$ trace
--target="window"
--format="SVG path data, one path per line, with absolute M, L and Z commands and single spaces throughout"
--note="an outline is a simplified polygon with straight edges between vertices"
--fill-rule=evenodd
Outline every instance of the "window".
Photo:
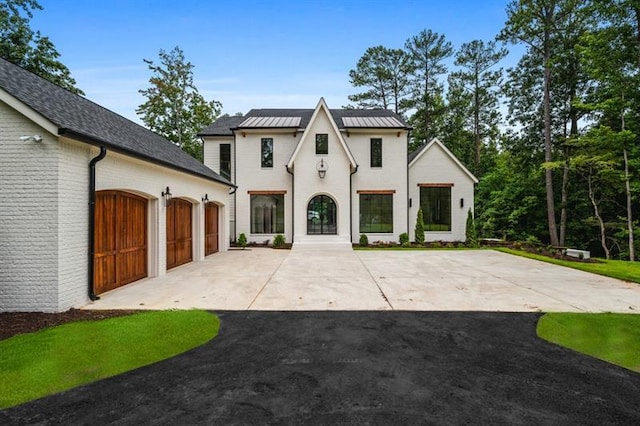
M 382 138 L 372 138 L 370 141 L 371 167 L 382 167 Z
M 434 187 L 426 186 L 420 188 L 420 205 L 423 211 L 423 215 L 425 227 L 425 231 L 451 231 L 451 186 L 440 186 Z
M 328 153 L 328 134 L 316 134 L 316 155 L 323 155 L 321 154 L 327 155 Z
M 273 168 L 273 138 L 261 138 L 261 167 L 266 168 Z
M 273 234 L 284 233 L 284 195 L 280 194 L 275 194 L 271 195 L 250 195 L 251 215 L 251 234 Z
M 220 144 L 220 175 L 225 178 L 229 180 L 231 179 L 231 144 Z
M 360 233 L 393 233 L 393 194 L 360 194 Z

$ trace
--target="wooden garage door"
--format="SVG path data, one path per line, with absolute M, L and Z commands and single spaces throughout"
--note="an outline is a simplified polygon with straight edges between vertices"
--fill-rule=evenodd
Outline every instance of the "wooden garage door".
M 218 240 L 218 206 L 212 203 L 207 203 L 205 206 L 205 256 L 219 251 Z
M 167 269 L 175 267 L 192 261 L 192 205 L 188 201 L 180 199 L 172 199 L 166 210 L 167 258 Z
M 147 276 L 147 200 L 135 195 L 118 191 L 100 191 L 96 193 L 94 237 L 95 241 L 94 266 L 94 286 L 96 294 L 103 293 Z

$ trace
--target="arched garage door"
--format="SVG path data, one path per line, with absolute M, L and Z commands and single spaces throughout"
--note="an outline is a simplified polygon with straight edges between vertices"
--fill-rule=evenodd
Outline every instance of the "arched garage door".
M 213 254 L 219 251 L 219 247 L 218 243 L 219 239 L 218 220 L 218 216 L 219 210 L 217 205 L 212 203 L 207 203 L 205 206 L 205 255 Z
M 166 224 L 167 246 L 167 270 L 192 261 L 192 204 L 186 200 L 178 199 L 172 199 L 169 205 L 166 209 Z
M 100 191 L 96 193 L 94 237 L 95 241 L 94 266 L 94 287 L 97 294 L 103 293 L 147 276 L 147 200 L 134 194 L 118 191 Z

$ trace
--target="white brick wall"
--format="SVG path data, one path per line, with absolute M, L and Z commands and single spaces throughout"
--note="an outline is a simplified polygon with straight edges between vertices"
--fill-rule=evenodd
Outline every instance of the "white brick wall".
M 386 241 L 397 242 L 401 233 L 407 232 L 407 133 L 402 131 L 398 137 L 398 131 L 379 131 L 375 133 L 371 130 L 370 133 L 350 132 L 350 136 L 344 137 L 359 166 L 357 173 L 353 175 L 353 190 L 352 194 L 353 210 L 353 243 L 358 243 L 360 234 L 359 225 L 359 198 L 358 190 L 394 190 L 393 201 L 393 233 L 376 234 L 372 233 L 367 234 L 369 241 Z M 383 155 L 381 168 L 371 168 L 370 138 L 381 138 Z
M 37 126 L 10 107 L 0 101 L 0 190 L 3 195 L 3 202 L 0 211 L 0 311 L 60 311 L 87 303 L 88 273 L 88 167 L 90 160 L 98 154 L 99 149 L 76 141 L 56 137 Z M 194 204 L 193 215 L 194 261 L 204 259 L 204 213 L 201 199 L 207 193 L 209 199 L 220 205 L 220 251 L 228 250 L 229 222 L 228 187 L 208 180 L 162 167 L 109 151 L 107 157 L 96 165 L 96 190 L 121 190 L 136 193 L 149 199 L 148 236 L 149 276 L 166 274 L 165 206 L 160 200 L 162 191 L 169 185 L 174 197 L 187 199 Z M 20 141 L 20 136 L 39 134 L 45 139 L 41 142 Z
M 417 212 L 420 205 L 420 196 L 419 183 L 453 183 L 454 185 L 451 189 L 451 232 L 425 232 L 425 241 L 466 241 L 466 223 L 467 213 L 470 208 L 473 212 L 474 200 L 474 184 L 472 180 L 438 144 L 434 144 L 409 168 L 409 195 L 413 201 L 410 209 L 410 228 L 409 232 L 411 241 L 414 240 Z M 464 207 L 460 207 L 460 199 L 464 199 Z
M 58 246 L 57 242 L 58 228 L 58 190 L 57 179 L 59 150 L 54 138 L 43 129 L 28 121 L 4 103 L 0 101 L 0 192 L 3 198 L 0 208 L 0 311 L 20 311 L 25 310 L 58 311 Z M 44 139 L 41 143 L 20 140 L 21 135 L 42 135 Z

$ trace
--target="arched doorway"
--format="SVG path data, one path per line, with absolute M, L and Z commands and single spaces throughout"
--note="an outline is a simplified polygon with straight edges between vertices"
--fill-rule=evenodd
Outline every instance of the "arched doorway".
M 307 235 L 333 235 L 337 234 L 337 208 L 333 199 L 326 195 L 317 195 L 309 202 L 307 210 Z
M 192 205 L 189 201 L 177 198 L 172 198 L 170 203 L 166 208 L 166 229 L 167 251 L 167 270 L 192 261 L 193 257 L 192 240 Z

